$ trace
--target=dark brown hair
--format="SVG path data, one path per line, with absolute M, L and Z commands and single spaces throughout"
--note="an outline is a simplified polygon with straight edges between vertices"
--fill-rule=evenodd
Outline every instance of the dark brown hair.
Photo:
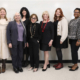
M 61 16 L 60 14 L 59 21 L 63 18 L 61 17 L 64 17 L 63 12 L 61 8 L 57 8 L 54 15 L 54 21 L 58 20 L 57 19 L 56 13 L 58 9 L 59 11 L 60 9 Z
M 30 17 L 30 22 L 31 20 L 31 19 L 34 15 L 35 16 L 38 22 L 38 16 L 36 14 L 32 14 Z

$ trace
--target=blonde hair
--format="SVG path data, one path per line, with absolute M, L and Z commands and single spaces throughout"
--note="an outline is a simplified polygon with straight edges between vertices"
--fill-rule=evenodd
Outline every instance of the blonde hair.
M 3 10 L 6 12 L 7 15 L 6 9 L 4 8 L 0 8 L 0 11 Z M 6 16 L 6 14 L 4 18 L 6 19 L 6 22 L 8 20 Z M 0 18 L 1 20 L 1 15 Z
M 44 11 L 42 15 L 42 17 L 43 19 L 43 15 L 46 14 L 47 14 L 49 19 L 50 19 L 49 12 L 48 11 Z

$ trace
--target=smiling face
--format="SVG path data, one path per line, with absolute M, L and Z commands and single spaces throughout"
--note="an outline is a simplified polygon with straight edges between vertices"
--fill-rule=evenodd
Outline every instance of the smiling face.
M 37 18 L 34 14 L 31 18 L 31 22 L 34 23 L 38 22 L 37 21 Z
M 49 19 L 49 15 L 46 13 L 44 13 L 43 16 L 43 20 L 48 20 Z
M 27 13 L 24 9 L 22 12 L 23 16 L 26 16 L 27 14 Z
M 1 18 L 5 18 L 6 14 L 6 11 L 3 9 L 1 9 L 0 12 L 0 16 Z
M 80 14 L 79 10 L 75 10 L 74 13 L 74 17 L 77 18 L 80 16 Z
M 14 19 L 17 23 L 18 22 L 21 20 L 21 17 L 19 13 L 16 13 L 14 17 Z
M 56 12 L 56 16 L 59 17 L 60 17 L 61 13 L 60 10 L 57 10 Z

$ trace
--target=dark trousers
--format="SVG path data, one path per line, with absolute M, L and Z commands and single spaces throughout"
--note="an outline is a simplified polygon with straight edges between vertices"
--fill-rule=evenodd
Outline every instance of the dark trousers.
M 23 53 L 23 42 L 19 41 L 18 40 L 17 45 L 12 45 L 12 48 L 9 50 L 11 50 L 12 62 L 13 68 L 21 68 L 22 67 L 22 63 Z
M 29 40 L 29 49 L 30 57 L 30 61 L 31 67 L 33 67 L 38 68 L 39 66 L 39 44 L 36 39 L 33 39 L 33 38 Z
M 77 64 L 78 60 L 78 52 L 79 46 L 76 46 L 76 44 L 77 40 L 73 40 L 71 39 L 69 40 L 71 48 L 72 61 L 74 64 Z
M 23 56 L 22 63 L 24 63 L 24 55 L 26 55 L 26 63 L 28 63 L 28 59 L 30 55 L 29 54 L 29 48 L 27 47 L 23 49 Z
M 62 63 L 62 53 L 61 48 L 56 48 L 56 51 L 58 59 L 58 63 Z

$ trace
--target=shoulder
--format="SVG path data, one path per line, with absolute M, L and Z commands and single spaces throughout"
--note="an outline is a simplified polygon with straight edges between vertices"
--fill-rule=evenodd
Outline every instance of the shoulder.
M 80 24 L 80 16 L 78 19 L 78 23 Z
M 51 21 L 48 22 L 49 25 L 53 25 L 53 22 Z
M 15 23 L 14 22 L 14 21 L 10 21 L 9 24 Z
M 66 17 L 62 17 L 62 20 L 60 21 L 66 20 L 67 21 Z
M 74 21 L 74 19 L 72 19 L 68 22 L 70 23 Z
M 54 22 L 50 21 L 47 23 L 51 24 Z
M 40 27 L 40 23 L 36 23 L 36 25 Z

